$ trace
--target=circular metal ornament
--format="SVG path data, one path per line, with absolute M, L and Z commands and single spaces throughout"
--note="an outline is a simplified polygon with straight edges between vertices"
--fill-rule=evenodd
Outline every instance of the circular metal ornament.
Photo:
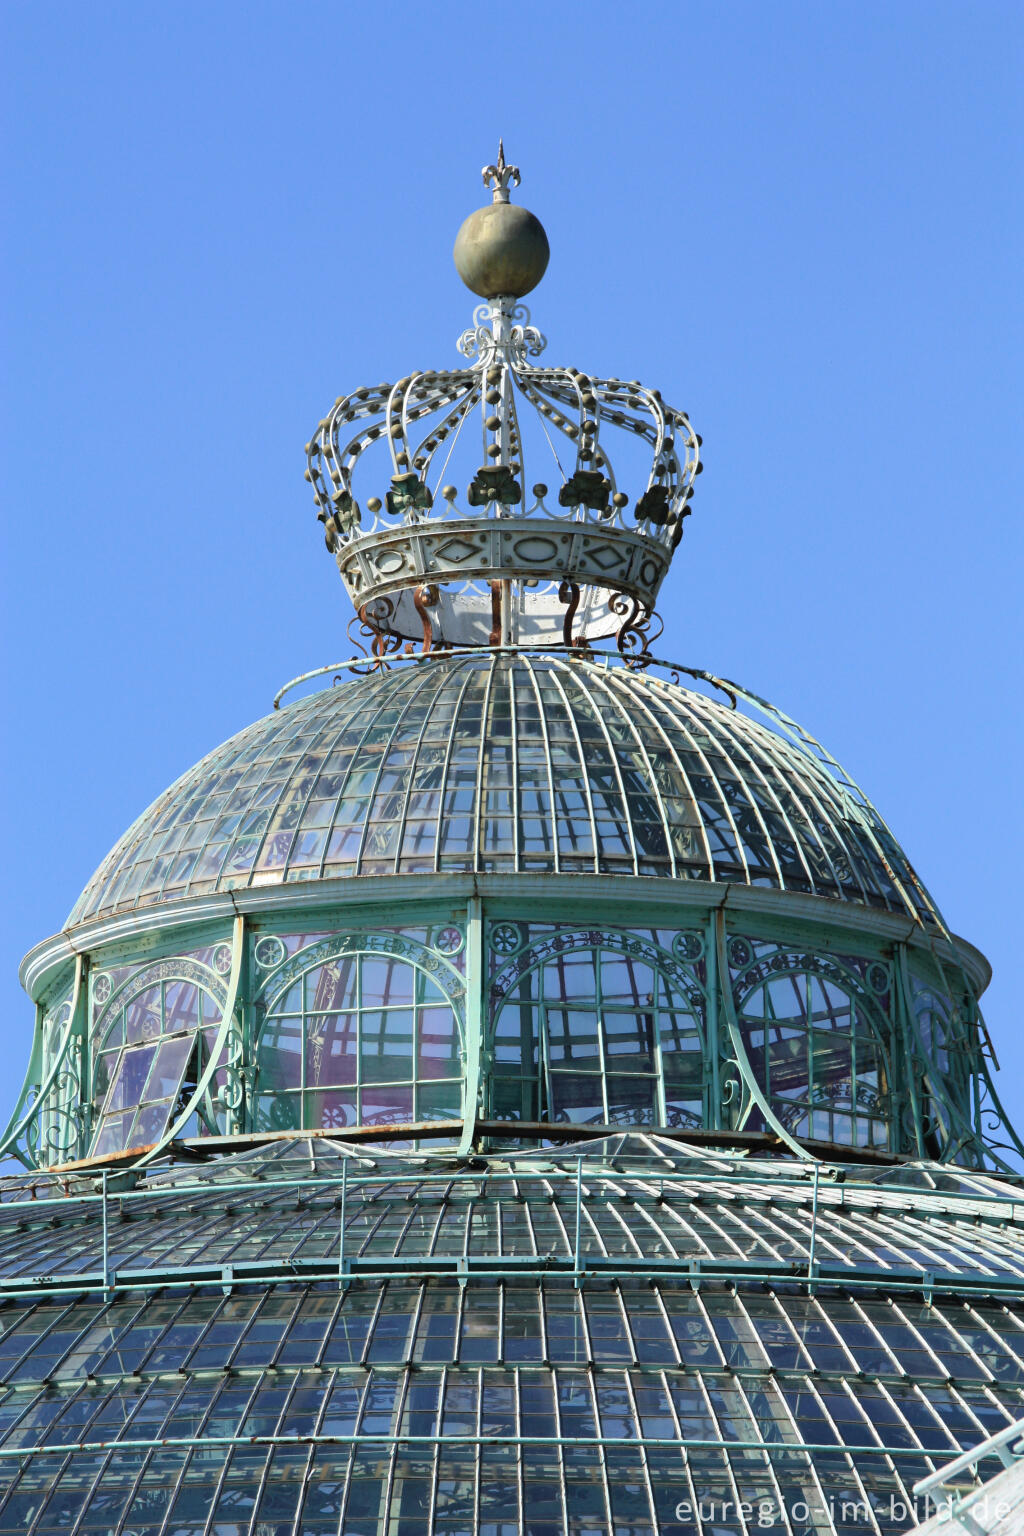
M 438 953 L 448 956 L 453 956 L 459 953 L 463 947 L 464 939 L 461 931 L 456 925 L 447 925 L 435 930 L 433 937 L 433 947 Z
M 753 948 L 746 939 L 737 937 L 730 940 L 728 947 L 728 955 L 731 965 L 739 971 L 745 968 L 753 961 Z
M 517 925 L 510 923 L 499 923 L 491 929 L 491 945 L 494 950 L 502 954 L 509 955 L 517 952 L 522 946 L 523 940 L 521 932 Z
M 230 946 L 222 943 L 213 953 L 213 965 L 218 974 L 226 975 L 230 972 L 232 960 L 232 954 Z
M 692 961 L 700 959 L 704 952 L 704 943 L 702 935 L 694 931 L 686 931 L 675 934 L 672 944 L 673 953 L 681 960 Z
M 104 973 L 98 973 L 93 980 L 93 998 L 94 1002 L 101 1005 L 109 999 L 113 986 L 110 976 Z
M 255 946 L 254 955 L 257 966 L 265 970 L 271 969 L 283 962 L 286 956 L 286 951 L 284 943 L 279 937 L 272 935 L 260 938 Z
M 244 1094 L 243 1083 L 238 1073 L 229 1068 L 225 1073 L 224 1079 L 217 1092 L 217 1099 L 222 1107 L 232 1110 L 237 1110 L 241 1104 Z
M 272 1101 L 270 1108 L 270 1118 L 272 1125 L 275 1129 L 287 1130 L 296 1128 L 297 1121 L 296 1108 L 292 1102 L 281 1097 L 275 1097 Z
M 874 963 L 869 968 L 867 974 L 868 985 L 878 994 L 884 994 L 890 990 L 890 979 L 887 967 L 879 963 Z

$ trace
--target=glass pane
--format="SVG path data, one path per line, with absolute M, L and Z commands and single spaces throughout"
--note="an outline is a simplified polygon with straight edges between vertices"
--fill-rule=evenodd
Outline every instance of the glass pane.
M 583 1074 L 561 1071 L 551 1071 L 549 1080 L 550 1118 L 555 1121 L 578 1123 L 605 1123 L 601 1075 L 597 1073 Z
M 421 1120 L 458 1118 L 461 1112 L 461 1081 L 442 1082 L 418 1086 L 416 1093 L 416 1119 Z
M 126 1048 L 122 1056 L 118 1070 L 113 1082 L 104 1108 L 108 1111 L 137 1106 L 141 1100 L 151 1065 L 156 1054 L 156 1047 L 151 1045 Z
M 159 986 L 154 986 L 140 993 L 128 1004 L 125 1014 L 126 1041 L 129 1045 L 152 1039 L 161 1033 L 161 1006 Z
M 413 1091 L 411 1086 L 407 1088 L 395 1087 L 364 1087 L 361 1095 L 363 1124 L 375 1124 L 399 1123 L 412 1119 Z
M 654 1013 L 623 1013 L 604 1011 L 605 1050 L 608 1069 L 620 1071 L 652 1071 L 654 1066 Z
M 148 1101 L 170 1097 L 177 1093 L 189 1054 L 194 1044 L 192 1039 L 186 1037 L 164 1042 L 158 1049 L 155 1062 L 146 1087 L 145 1096 Z
M 197 1026 L 199 1018 L 200 996 L 199 989 L 194 985 L 183 982 L 173 982 L 166 984 L 164 1002 L 164 1033 L 170 1033 L 193 1029 Z
M 306 1086 L 350 1084 L 356 1081 L 358 1045 L 358 1015 L 353 1013 L 315 1016 L 308 1021 L 306 1040 Z
M 361 1006 L 366 1007 L 412 1002 L 416 971 L 405 963 L 378 956 L 367 955 L 361 958 Z
M 656 1097 L 657 1081 L 655 1077 L 627 1076 L 609 1074 L 607 1078 L 608 1122 L 614 1124 L 623 1123 L 653 1124 L 656 1117 Z
M 362 1018 L 361 1074 L 363 1081 L 390 1082 L 411 1079 L 413 1073 L 414 1015 L 412 1009 L 390 1009 L 385 1012 L 363 1013 Z
M 358 1119 L 355 1088 L 306 1094 L 306 1124 L 308 1128 L 341 1129 L 356 1124 Z
M 600 1069 L 600 1049 L 599 1020 L 595 1011 L 548 1009 L 546 1015 L 549 1059 L 553 1065 L 574 1064 L 595 1071 Z
M 266 1088 L 297 1088 L 301 1082 L 302 1018 L 269 1019 L 261 1037 L 259 1069 L 261 1081 Z

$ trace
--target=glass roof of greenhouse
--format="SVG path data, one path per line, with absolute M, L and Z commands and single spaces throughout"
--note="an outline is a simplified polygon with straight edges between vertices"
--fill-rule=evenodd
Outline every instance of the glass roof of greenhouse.
M 172 1162 L 151 1168 L 142 1180 L 109 1193 L 119 1214 L 109 1260 L 125 1285 L 159 1272 L 167 1283 L 216 1275 L 228 1263 L 238 1279 L 265 1280 L 283 1265 L 295 1279 L 337 1272 L 339 1225 L 344 1208 L 346 1260 L 360 1273 L 379 1277 L 425 1261 L 445 1272 L 460 1260 L 470 1269 L 516 1266 L 516 1273 L 580 1263 L 613 1274 L 698 1262 L 758 1275 L 804 1273 L 811 1259 L 846 1277 L 863 1267 L 892 1283 L 911 1271 L 1021 1285 L 1024 1263 L 1016 1190 L 995 1176 L 920 1164 L 882 1170 L 851 1164 L 818 1171 L 795 1162 L 716 1152 L 652 1135 L 625 1132 L 567 1149 L 508 1152 L 470 1158 L 390 1149 L 353 1149 L 325 1137 L 287 1137 L 215 1157 L 210 1163 Z M 42 1282 L 59 1293 L 97 1268 L 99 1180 L 84 1174 L 0 1179 L 0 1208 L 13 1203 L 22 1214 L 6 1224 L 0 1288 L 3 1292 Z
M 824 755 L 728 705 L 655 674 L 554 653 L 484 651 L 427 657 L 311 694 L 246 728 L 200 761 L 153 803 L 118 843 L 91 879 L 71 914 L 69 924 L 210 892 L 347 876 L 459 872 L 559 872 L 663 876 L 797 891 L 928 917 L 933 913 L 905 857 L 878 816 Z
M 380 1533 L 382 1529 L 448 1536 L 505 1529 L 654 1536 L 683 1529 L 676 1512 L 686 1498 L 745 1500 L 756 1516 L 726 1524 L 709 1515 L 685 1530 L 753 1536 L 758 1509 L 806 1508 L 810 1487 L 839 1491 L 834 1511 L 823 1492 L 816 1532 L 854 1531 L 841 1502 L 884 1510 L 924 1475 L 1022 1416 L 1024 1333 L 1017 1308 L 1024 1255 L 1016 1192 L 1004 1182 L 924 1165 L 884 1171 L 739 1157 L 635 1134 L 607 1137 L 584 1148 L 464 1159 L 387 1150 L 354 1152 L 325 1137 L 289 1137 L 213 1159 L 154 1167 L 138 1184 L 28 1174 L 0 1182 L 0 1427 L 0 1531 L 14 1533 L 145 1529 Z

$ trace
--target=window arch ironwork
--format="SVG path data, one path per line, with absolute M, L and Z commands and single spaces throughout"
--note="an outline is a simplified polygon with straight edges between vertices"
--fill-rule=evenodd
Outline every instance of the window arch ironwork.
M 706 1123 L 708 1082 L 705 984 L 696 967 L 641 933 L 606 930 L 556 930 L 512 956 L 491 982 L 491 1054 L 490 1113 L 496 1118 L 583 1124 L 661 1125 L 698 1128 Z M 518 925 L 497 922 L 490 929 L 491 954 L 506 958 Z M 700 934 L 691 935 L 693 956 L 699 953 Z
M 357 1124 L 378 1125 L 458 1118 L 462 1110 L 465 1045 L 465 981 L 441 953 L 455 953 L 457 929 L 441 929 L 439 946 L 431 947 L 410 936 L 396 933 L 339 934 L 300 949 L 267 976 L 258 999 L 253 1118 L 255 1130 L 339 1128 Z
M 883 1005 L 889 987 L 888 968 L 876 964 L 866 986 L 831 957 L 779 948 L 767 953 L 741 936 L 729 941 L 729 961 L 734 970 L 733 992 L 740 1035 L 757 1082 L 783 1127 L 799 1138 L 884 1150 L 893 1148 L 897 1138 L 893 1100 L 892 1028 Z
M 224 979 L 214 968 L 187 957 L 173 957 L 136 970 L 109 994 L 101 987 L 99 995 L 104 1001 L 92 1029 L 93 1156 L 155 1144 L 165 1134 L 191 1074 L 197 1074 L 199 1054 L 214 1052 L 228 997 Z M 206 1131 L 219 1129 L 214 1103 L 206 1109 Z M 221 950 L 226 950 L 230 966 L 230 947 L 217 945 L 211 957 L 215 966 Z

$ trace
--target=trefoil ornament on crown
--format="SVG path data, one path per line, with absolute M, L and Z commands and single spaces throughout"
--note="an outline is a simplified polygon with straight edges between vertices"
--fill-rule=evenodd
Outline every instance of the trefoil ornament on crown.
M 581 648 L 613 635 L 620 650 L 640 666 L 659 588 L 682 535 L 701 465 L 700 442 L 687 417 L 637 380 L 599 379 L 572 367 L 542 367 L 533 362 L 548 344 L 521 299 L 540 280 L 548 261 L 547 237 L 535 217 L 508 197 L 521 178 L 500 144 L 497 160 L 482 171 L 493 200 L 464 221 L 455 244 L 459 275 L 483 300 L 457 344 L 467 367 L 422 371 L 339 398 L 307 444 L 307 471 L 326 538 L 379 665 L 405 640 L 422 646 L 552 644 Z M 392 474 L 361 506 L 355 488 L 374 445 L 386 445 Z M 526 473 L 539 462 L 556 489 Z

